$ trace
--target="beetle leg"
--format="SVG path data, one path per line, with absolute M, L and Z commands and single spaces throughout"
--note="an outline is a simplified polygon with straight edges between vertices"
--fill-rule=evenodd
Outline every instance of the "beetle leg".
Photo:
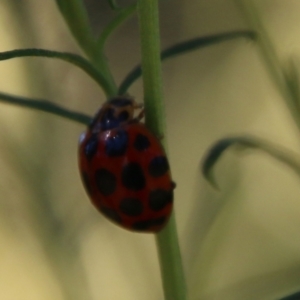
M 143 108 L 139 113 L 134 119 L 134 120 L 138 122 L 144 118 L 145 114 L 145 112 Z

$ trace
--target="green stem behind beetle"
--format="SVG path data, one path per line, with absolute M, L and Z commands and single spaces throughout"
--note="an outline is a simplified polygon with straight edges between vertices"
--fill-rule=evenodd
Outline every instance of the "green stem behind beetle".
M 165 112 L 163 103 L 162 80 L 160 54 L 159 33 L 158 10 L 158 3 L 154 0 L 138 0 L 137 10 L 139 18 L 141 45 L 142 62 L 144 93 L 144 98 L 146 121 L 147 127 L 157 136 L 165 136 Z M 156 236 L 157 245 L 159 257 L 165 297 L 166 300 L 186 300 L 186 288 L 179 246 L 178 241 L 175 218 L 173 213 L 170 220 L 165 228 L 159 233 Z
M 165 111 L 163 103 L 162 78 L 161 70 L 160 49 L 158 19 L 158 13 L 157 0 L 138 0 L 138 11 L 140 31 L 140 37 L 141 49 L 143 77 L 144 98 L 146 125 L 156 136 L 163 136 L 165 129 Z

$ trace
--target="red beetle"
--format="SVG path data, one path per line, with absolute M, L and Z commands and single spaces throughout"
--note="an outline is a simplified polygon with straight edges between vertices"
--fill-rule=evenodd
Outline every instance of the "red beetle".
M 135 231 L 146 232 L 157 232 L 165 226 L 171 213 L 173 204 L 173 192 L 175 185 L 172 181 L 167 158 L 159 140 L 140 121 L 143 117 L 143 111 L 134 119 L 134 110 L 141 107 L 132 99 L 125 97 L 115 97 L 103 105 L 94 118 L 86 132 L 81 135 L 79 143 L 79 165 L 81 176 L 86 190 L 94 205 L 109 219 L 124 228 Z

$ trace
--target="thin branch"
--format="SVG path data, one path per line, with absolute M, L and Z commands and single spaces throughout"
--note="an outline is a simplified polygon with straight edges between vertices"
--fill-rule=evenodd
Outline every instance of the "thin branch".
M 64 108 L 51 102 L 46 100 L 34 99 L 17 96 L 12 95 L 4 93 L 0 93 L 0 102 L 4 102 L 10 104 L 34 109 L 54 114 L 55 115 L 63 117 L 67 119 L 81 123 L 87 125 L 91 122 L 92 117 L 79 112 L 72 111 Z
M 104 75 L 97 69 L 86 59 L 79 55 L 71 53 L 55 51 L 43 49 L 29 48 L 31 49 L 20 49 L 4 52 L 0 52 L 0 60 L 6 60 L 14 58 L 23 57 L 41 57 L 59 59 L 70 63 L 80 68 L 96 81 L 103 89 L 106 95 L 110 95 L 114 94 L 110 84 Z
M 208 36 L 200 37 L 185 41 L 174 45 L 168 48 L 161 52 L 160 56 L 162 61 L 183 54 L 200 49 L 206 47 L 219 43 L 230 40 L 243 37 L 253 40 L 256 38 L 255 32 L 247 30 L 249 31 L 236 31 Z M 139 64 L 131 70 L 125 78 L 120 85 L 119 90 L 119 95 L 125 94 L 130 86 L 142 75 L 141 65 Z

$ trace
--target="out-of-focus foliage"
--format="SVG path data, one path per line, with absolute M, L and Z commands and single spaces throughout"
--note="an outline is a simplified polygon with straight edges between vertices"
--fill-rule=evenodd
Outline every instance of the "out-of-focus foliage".
M 299 152 L 299 136 L 278 92 L 269 79 L 254 45 L 244 40 L 235 40 L 164 63 L 165 96 L 167 103 L 168 145 L 173 176 L 177 183 L 175 207 L 185 268 L 192 299 L 253 300 L 277 299 L 300 287 L 299 249 L 300 205 L 299 201 L 300 191 L 298 178 L 279 163 L 259 153 L 238 158 L 229 152 L 215 169 L 221 191 L 214 191 L 201 175 L 200 164 L 203 154 L 213 142 L 225 136 L 249 133 L 271 140 Z M 77 169 L 77 140 L 84 126 L 43 113 L 0 104 L 0 164 L 2 172 L 0 178 L 0 298 L 6 300 L 75 299 L 146 300 L 163 299 L 156 253 L 152 235 L 135 234 L 122 230 L 111 224 L 95 211 L 84 192 Z M 0 90 L 8 93 L 52 100 L 59 104 L 91 115 L 106 98 L 93 81 L 75 68 L 64 63 L 29 58 L 0 63 Z M 80 53 L 61 18 L 53 1 L 27 0 L 3 0 L 0 5 L 0 26 L 1 52 L 18 48 L 43 48 Z M 206 1 L 177 1 L 161 3 L 162 46 L 165 48 L 181 40 L 237 29 L 247 29 L 239 12 L 231 2 L 218 0 Z M 283 62 L 292 56 L 296 66 L 300 52 L 299 25 L 300 4 L 296 1 L 256 0 L 266 26 Z M 136 22 L 134 18 L 115 34 L 107 46 L 112 67 L 118 81 L 140 60 Z M 88 0 L 89 12 L 95 33 L 107 23 L 109 5 L 101 1 Z M 140 84 L 135 84 L 129 92 L 138 99 L 142 96 Z

